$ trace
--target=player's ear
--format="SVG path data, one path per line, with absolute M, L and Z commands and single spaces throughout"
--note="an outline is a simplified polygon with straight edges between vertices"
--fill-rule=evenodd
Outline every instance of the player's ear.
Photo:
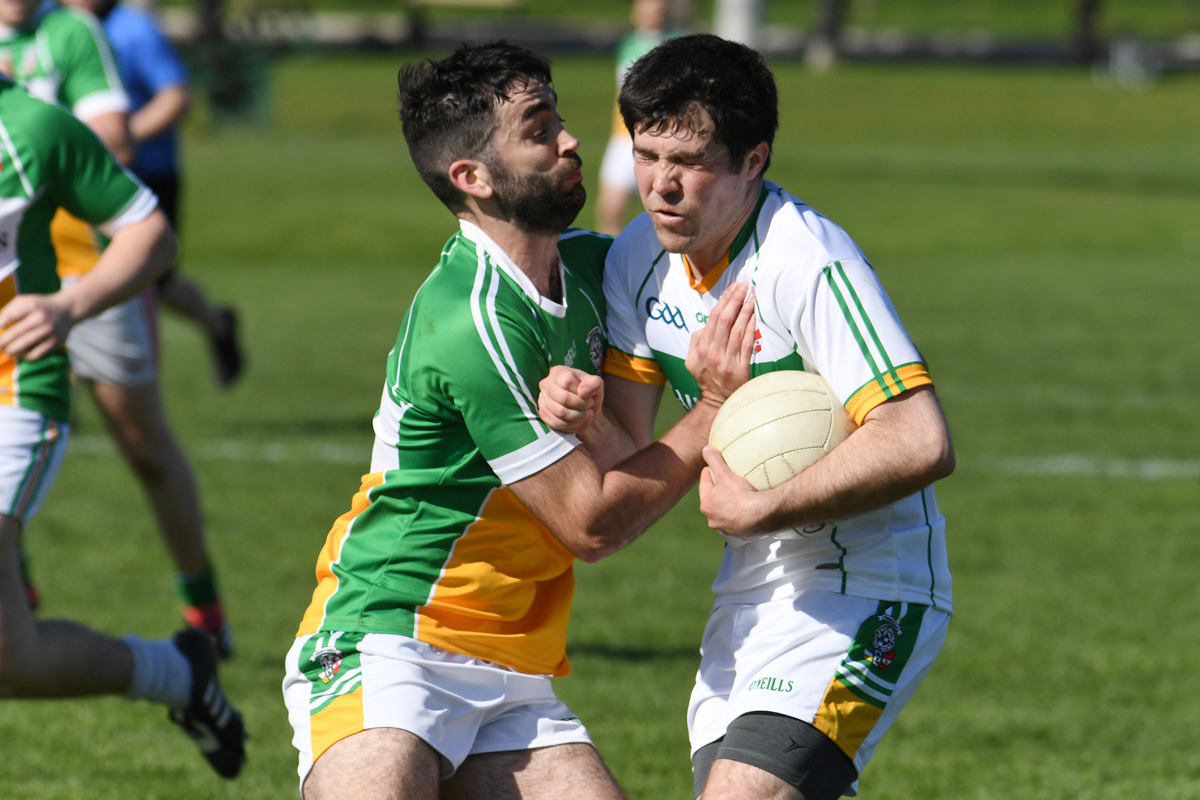
M 757 178 L 764 168 L 770 153 L 770 145 L 765 141 L 760 143 L 750 150 L 745 157 L 743 164 L 743 174 L 748 178 Z
M 448 175 L 451 182 L 457 189 L 465 194 L 481 199 L 489 199 L 493 194 L 492 177 L 486 165 L 480 161 L 469 159 L 459 159 L 451 164 L 448 169 Z

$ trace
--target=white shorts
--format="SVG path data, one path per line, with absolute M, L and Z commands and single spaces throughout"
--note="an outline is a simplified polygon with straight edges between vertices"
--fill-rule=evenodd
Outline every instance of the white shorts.
M 610 186 L 630 192 L 636 192 L 637 188 L 631 139 L 623 137 L 613 136 L 609 141 L 602 162 L 600 170 L 600 183 L 605 186 Z
M 79 323 L 69 333 L 66 344 L 73 372 L 79 377 L 129 387 L 145 384 L 156 377 L 158 369 L 157 324 L 153 289 L 148 289 L 139 295 Z M 78 279 L 64 280 L 65 286 Z
M 811 724 L 835 742 L 852 759 L 860 776 L 879 742 L 930 670 L 944 643 L 951 615 L 941 610 L 915 604 L 873 600 L 810 589 L 796 597 L 756 605 L 730 604 L 715 607 L 704 632 L 701 664 L 689 705 L 688 721 L 692 752 L 723 737 L 729 724 L 744 713 L 760 711 L 782 714 Z M 847 795 L 857 792 L 857 780 Z
M 32 519 L 39 509 L 46 494 L 54 483 L 67 448 L 69 437 L 69 425 L 28 409 L 12 406 L 0 406 L 0 512 L 21 521 Z
M 320 633 L 299 637 L 287 655 L 283 693 L 294 733 L 293 743 L 299 752 L 300 792 L 313 763 L 334 743 L 369 728 L 398 728 L 417 735 L 442 755 L 442 779 L 449 777 L 469 755 L 592 742 L 584 725 L 555 694 L 549 676 L 523 674 L 502 666 L 458 654 L 398 634 Z

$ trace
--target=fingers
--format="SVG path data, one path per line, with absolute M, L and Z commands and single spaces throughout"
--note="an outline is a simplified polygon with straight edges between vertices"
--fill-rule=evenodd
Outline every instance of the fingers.
M 559 365 L 552 368 L 546 378 L 539 382 L 538 415 L 551 429 L 564 433 L 577 433 L 591 423 L 603 400 L 603 380 L 597 376 Z
M 747 291 L 731 330 L 727 346 L 726 356 L 729 361 L 743 367 L 748 368 L 752 358 L 755 339 L 756 326 L 755 313 L 755 294 Z
M 741 309 L 748 290 L 748 283 L 736 283 L 724 292 L 710 315 L 705 327 L 712 353 L 721 354 L 727 351 L 728 343 L 734 326 L 739 318 Z

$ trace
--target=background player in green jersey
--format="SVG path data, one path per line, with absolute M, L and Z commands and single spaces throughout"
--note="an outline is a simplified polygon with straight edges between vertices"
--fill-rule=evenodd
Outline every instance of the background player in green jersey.
M 224 619 L 206 543 L 198 488 L 187 457 L 173 435 L 163 406 L 158 378 L 156 315 L 153 294 L 148 292 L 108 309 L 75 328 L 67 345 L 74 373 L 88 387 L 123 455 L 132 467 L 152 506 L 161 536 L 177 568 L 176 590 L 184 603 L 184 618 L 213 636 L 223 657 L 232 654 L 232 638 Z M 132 164 L 135 156 L 128 123 L 129 101 L 100 23 L 86 10 L 41 4 L 38 0 L 0 0 L 0 69 L 41 100 L 62 104 L 93 130 L 123 164 Z M 51 228 L 58 259 L 58 274 L 68 283 L 89 271 L 99 258 L 97 238 L 81 220 L 63 210 L 56 215 Z M 26 573 L 31 601 L 36 605 L 37 596 Z
M 837 225 L 765 179 L 778 118 L 775 82 L 760 55 L 741 45 L 702 34 L 666 41 L 637 62 L 627 75 L 620 97 L 621 113 L 632 134 L 638 186 L 646 212 L 623 231 L 607 258 L 605 280 L 611 346 L 603 380 L 558 368 L 542 383 L 545 418 L 564 431 L 590 407 L 578 389 L 598 392 L 639 445 L 648 442 L 666 379 L 686 406 L 695 401 L 695 386 L 679 365 L 687 321 L 701 317 L 740 281 L 755 282 L 758 321 L 753 372 L 801 368 L 826 377 L 861 427 L 825 458 L 778 488 L 760 493 L 729 470 L 713 447 L 703 449 L 709 466 L 700 481 L 701 509 L 728 542 L 713 589 L 717 599 L 704 636 L 701 664 L 688 713 L 696 794 L 710 800 L 832 800 L 850 792 L 879 741 L 940 654 L 951 612 L 943 523 L 930 486 L 955 468 L 949 433 L 925 366 L 861 250 Z
M 637 189 L 633 169 L 632 142 L 614 101 L 613 128 L 601 165 L 599 177 L 600 187 L 595 209 L 597 229 L 604 233 L 615 235 L 622 229 L 627 208 Z M 629 14 L 636 29 L 618 44 L 616 55 L 616 87 L 619 93 L 625 74 L 635 61 L 648 52 L 663 40 L 669 11 L 667 0 L 634 0 Z
M 135 636 L 113 639 L 66 620 L 35 620 L 25 595 L 15 553 L 24 524 L 31 518 L 54 479 L 69 437 L 69 383 L 64 341 L 76 323 L 142 290 L 172 263 L 177 243 L 152 193 L 120 166 L 91 131 L 64 110 L 32 98 L 6 79 L 0 79 L 0 291 L 0 316 L 0 524 L 0 697 L 45 698 L 116 694 L 168 704 L 172 720 L 185 730 L 220 774 L 232 778 L 245 760 L 241 716 L 230 706 L 218 684 L 214 651 L 205 634 L 189 629 L 168 641 L 144 641 Z M 51 219 L 61 206 L 98 227 L 112 242 L 93 270 L 69 287 L 60 289 L 50 231 Z
M 614 451 L 592 450 L 540 423 L 531 389 L 557 363 L 596 374 L 604 357 L 604 304 L 598 288 L 609 238 L 566 228 L 585 203 L 577 141 L 564 128 L 544 58 L 504 43 L 460 50 L 443 61 L 407 65 L 400 75 L 401 119 L 410 153 L 421 177 L 459 220 L 460 229 L 415 297 L 388 362 L 371 469 L 349 513 L 336 522 L 318 562 L 318 586 L 288 658 L 284 689 L 305 798 L 419 798 L 491 796 L 593 800 L 622 797 L 579 720 L 554 695 L 549 678 L 570 672 L 565 647 L 575 557 L 595 562 L 628 543 L 675 503 L 699 476 L 701 446 L 722 399 L 746 380 L 753 341 L 752 308 L 744 287 L 732 292 L 695 339 L 688 362 L 705 394 L 703 400 L 657 443 L 604 473 Z

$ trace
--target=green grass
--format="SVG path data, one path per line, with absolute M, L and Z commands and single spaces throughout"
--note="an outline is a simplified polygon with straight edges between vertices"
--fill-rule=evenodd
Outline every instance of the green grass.
M 1194 480 L 1137 481 L 1078 476 L 1011 476 L 993 470 L 997 459 L 1061 455 L 1137 459 L 1196 459 L 1200 350 L 1195 298 L 1200 296 L 1200 154 L 1200 79 L 1175 78 L 1144 94 L 1124 94 L 1069 71 L 849 67 L 820 78 L 779 64 L 783 115 L 771 176 L 848 229 L 870 256 L 933 372 L 956 438 L 960 470 L 937 489 L 947 526 L 957 611 L 944 655 L 863 776 L 863 798 L 1199 798 L 1200 594 L 1194 576 L 1200 556 L 1200 512 Z M 219 782 L 155 706 L 112 700 L 4 703 L 0 782 L 14 798 L 269 798 L 294 796 L 294 755 L 280 692 L 283 658 L 312 588 L 316 551 L 365 472 L 383 362 L 408 301 L 455 225 L 410 168 L 393 111 L 396 58 L 282 61 L 274 73 L 272 127 L 189 131 L 185 270 L 242 310 L 251 360 L 247 379 L 227 395 L 211 389 L 205 350 L 194 331 L 169 318 L 164 327 L 165 388 L 176 430 L 193 454 L 240 653 L 223 674 L 253 733 L 250 765 L 235 783 Z M 690 798 L 684 713 L 721 546 L 698 514 L 694 494 L 628 550 L 596 566 L 580 566 L 570 649 L 576 674 L 556 686 L 582 718 L 633 798 Z M 167 636 L 178 624 L 168 565 L 138 488 L 115 456 L 74 452 L 28 537 L 48 616 L 70 616 L 109 632 Z M 563 61 L 555 66 L 563 113 L 580 144 L 592 188 L 609 125 L 611 66 L 606 60 Z M 94 444 L 103 436 L 93 411 L 81 401 L 77 433 Z M 326 452 L 351 455 L 349 463 L 313 458 Z M 231 445 L 251 458 L 230 460 Z

